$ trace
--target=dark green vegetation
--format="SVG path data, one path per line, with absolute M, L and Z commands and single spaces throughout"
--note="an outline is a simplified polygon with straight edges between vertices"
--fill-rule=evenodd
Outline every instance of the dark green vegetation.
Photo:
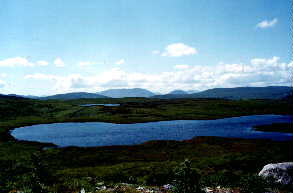
M 31 182 L 24 181 L 32 174 L 41 179 L 47 176 L 42 182 L 42 184 L 48 183 L 48 186 L 53 190 L 63 191 L 77 190 L 83 187 L 89 189 L 95 186 L 99 182 L 114 183 L 123 182 L 153 185 L 160 185 L 172 182 L 176 177 L 174 170 L 180 162 L 187 158 L 192 161 L 192 167 L 197 169 L 199 173 L 202 177 L 201 182 L 209 186 L 215 187 L 219 185 L 227 187 L 237 187 L 242 176 L 259 172 L 265 164 L 292 160 L 292 142 L 275 142 L 263 140 L 251 140 L 233 139 L 210 137 L 200 137 L 195 139 L 181 142 L 175 141 L 162 141 L 150 142 L 134 146 L 121 146 L 86 148 L 81 148 L 71 147 L 60 149 L 55 149 L 41 150 L 37 145 L 29 144 L 15 144 L 11 143 L 1 147 L 1 155 L 2 167 L 5 163 L 5 169 L 7 174 L 13 174 L 9 181 L 15 181 L 18 185 Z M 40 163 L 35 163 L 36 158 L 32 157 L 34 152 L 38 152 Z M 33 169 L 37 166 L 41 168 L 42 174 L 34 174 L 33 172 L 41 173 Z M 18 164 L 10 164 L 10 168 L 7 166 L 12 161 Z M 47 171 L 43 171 L 44 165 Z M 33 186 L 30 184 L 24 184 L 27 186 Z
M 174 178 L 173 182 L 174 186 L 174 193 L 199 193 L 203 191 L 201 191 L 200 182 L 200 177 L 199 173 L 195 169 L 191 167 L 191 161 L 187 159 L 185 161 L 180 164 L 180 166 L 175 168 L 174 173 Z
M 43 123 L 80 121 L 99 121 L 121 123 L 126 123 L 181 119 L 209 119 L 256 114 L 292 114 L 292 102 L 288 100 L 243 100 L 235 101 L 219 99 L 181 99 L 167 100 L 140 98 L 108 99 L 84 99 L 64 101 L 51 100 L 45 101 L 26 99 L 14 97 L 1 97 L 0 102 L 0 181 L 1 191 L 22 189 L 24 188 L 41 192 L 46 189 L 52 192 L 67 192 L 79 190 L 83 188 L 90 190 L 100 181 L 108 183 L 126 182 L 153 185 L 160 185 L 171 182 L 176 176 L 174 169 L 181 162 L 187 158 L 192 161 L 192 168 L 196 168 L 201 176 L 201 183 L 206 183 L 212 186 L 224 185 L 229 186 L 238 186 L 241 176 L 248 174 L 255 174 L 266 164 L 274 162 L 292 161 L 292 142 L 278 142 L 266 140 L 251 140 L 208 137 L 201 137 L 186 141 L 154 141 L 134 146 L 120 146 L 85 148 L 70 147 L 61 149 L 53 148 L 44 150 L 45 144 L 17 141 L 10 136 L 8 131 L 13 128 L 28 125 Z M 88 103 L 118 103 L 122 106 L 112 107 L 95 106 L 91 107 L 80 107 L 79 105 Z
M 255 130 L 259 131 L 274 132 L 280 132 L 289 133 L 293 133 L 293 126 L 291 122 L 291 124 L 289 123 L 272 123 L 274 124 L 265 125 L 261 125 L 255 126 Z

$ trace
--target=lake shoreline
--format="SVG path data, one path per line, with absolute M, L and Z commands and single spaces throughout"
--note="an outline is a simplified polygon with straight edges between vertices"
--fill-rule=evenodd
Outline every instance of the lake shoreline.
M 261 122 L 268 122 L 267 119 L 277 123 L 281 120 L 287 120 L 290 124 L 292 121 L 291 115 L 253 115 L 249 116 L 244 116 L 210 120 L 213 122 L 207 122 L 207 120 L 182 120 L 160 121 L 143 123 L 123 124 L 100 122 L 65 122 L 61 123 L 39 124 L 34 125 L 15 128 L 9 132 L 13 137 L 22 136 L 15 140 L 27 141 L 50 144 L 54 144 L 60 148 L 69 146 L 88 147 L 118 145 L 135 145 L 154 140 L 176 140 L 178 141 L 187 140 L 197 136 L 216 136 L 221 137 L 244 138 L 248 139 L 251 138 L 270 138 L 279 141 L 287 140 L 293 136 L 288 135 L 288 136 L 281 133 L 271 134 L 254 132 L 254 124 Z M 62 132 L 62 139 L 72 141 L 72 139 L 76 140 L 75 134 L 77 136 L 82 135 L 81 141 L 72 143 L 67 141 L 65 144 L 55 141 L 59 136 L 58 132 Z M 110 140 L 105 144 L 99 140 L 100 136 L 108 136 Z M 128 142 L 124 142 L 114 141 L 127 138 L 131 138 L 134 134 L 136 137 Z M 28 139 L 25 136 L 29 137 L 31 132 L 40 137 Z M 249 132 L 241 128 L 246 126 L 242 124 L 249 124 Z M 145 134 L 141 135 L 137 133 L 139 128 L 143 130 Z M 45 132 L 49 132 L 48 134 L 41 134 L 42 127 Z M 142 137 L 142 140 L 137 141 L 138 136 Z M 236 130 L 234 128 L 240 129 L 240 133 Z M 151 135 L 149 139 L 149 131 L 151 131 Z M 183 131 L 185 137 L 181 136 Z M 66 129 L 68 127 L 72 128 L 70 130 Z M 117 139 L 117 135 L 122 135 Z M 42 141 L 42 135 L 45 137 Z M 47 139 L 47 135 L 52 137 L 48 138 Z M 116 132 L 113 136 L 112 132 Z M 98 136 L 96 132 L 100 133 Z M 151 136 L 156 136 L 155 138 Z

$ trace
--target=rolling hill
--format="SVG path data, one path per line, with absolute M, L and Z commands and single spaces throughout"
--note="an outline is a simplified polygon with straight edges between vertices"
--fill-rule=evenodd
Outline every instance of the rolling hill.
M 95 98 L 109 98 L 109 97 L 98 94 L 93 93 L 81 92 L 76 92 L 74 93 L 58 94 L 50 96 L 45 97 L 41 97 L 38 99 L 45 100 L 53 99 L 56 100 L 68 100 L 75 99 L 88 98 L 86 99 L 92 98 L 90 99 Z
M 9 95 L 0 94 L 0 99 L 23 99 L 23 97 L 18 95 L 9 94 Z
M 200 92 L 192 94 L 188 94 L 176 95 L 172 94 L 162 95 L 157 95 L 153 97 L 155 98 L 169 99 L 176 98 L 215 98 L 236 99 L 280 99 L 284 98 L 293 92 L 293 91 L 292 87 L 280 86 L 271 86 L 267 87 L 247 87 L 225 88 L 218 88 L 210 89 Z

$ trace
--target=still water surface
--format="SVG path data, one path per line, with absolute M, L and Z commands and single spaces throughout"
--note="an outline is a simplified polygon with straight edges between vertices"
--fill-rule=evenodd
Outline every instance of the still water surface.
M 281 122 L 292 123 L 292 116 L 276 115 L 255 115 L 251 116 L 247 116 L 210 120 L 178 120 L 128 124 L 119 124 L 99 122 L 71 123 L 65 123 L 43 124 L 17 128 L 10 133 L 17 139 L 22 140 L 45 142 L 54 143 L 60 147 L 73 146 L 87 147 L 92 146 L 125 145 L 130 145 L 142 143 L 151 140 L 183 140 L 190 139 L 196 136 L 215 136 L 228 137 L 251 138 L 264 138 L 276 140 L 287 140 L 292 139 L 292 134 L 273 132 L 263 132 L 253 130 L 253 126 L 262 124 L 281 123 Z

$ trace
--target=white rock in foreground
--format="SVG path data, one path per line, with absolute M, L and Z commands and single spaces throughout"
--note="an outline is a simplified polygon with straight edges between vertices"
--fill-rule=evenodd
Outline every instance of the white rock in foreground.
M 286 162 L 282 163 L 270 164 L 264 166 L 262 170 L 259 172 L 259 176 L 261 176 L 265 178 L 265 179 L 269 179 L 271 178 L 275 180 L 275 182 L 285 185 L 293 184 L 293 162 Z

